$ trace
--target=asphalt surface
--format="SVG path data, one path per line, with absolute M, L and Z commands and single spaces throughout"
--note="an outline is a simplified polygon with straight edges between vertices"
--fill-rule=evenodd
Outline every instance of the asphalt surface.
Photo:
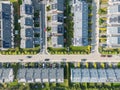
M 40 4 L 41 13 L 40 17 L 41 16 L 40 18 L 41 22 L 41 40 L 40 38 L 41 44 L 41 48 L 40 52 L 44 52 L 46 43 L 45 42 L 45 37 L 46 39 L 45 34 L 45 27 L 46 29 L 45 22 L 46 20 L 44 19 L 46 18 L 45 15 L 45 4 L 41 3 L 43 4 Z

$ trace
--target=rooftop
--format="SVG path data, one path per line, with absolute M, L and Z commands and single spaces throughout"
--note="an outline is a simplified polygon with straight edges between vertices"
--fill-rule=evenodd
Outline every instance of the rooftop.
M 42 79 L 48 79 L 48 69 L 42 69 Z
M 108 17 L 108 23 L 110 24 L 114 24 L 115 25 L 120 24 L 120 15 L 113 15 L 112 13 L 112 15 Z
M 90 72 L 90 77 L 93 78 L 98 78 L 98 74 L 97 69 L 91 69 L 89 70 Z
M 45 82 L 63 82 L 64 80 L 64 72 L 63 68 L 23 68 L 18 70 L 18 76 L 17 74 L 18 81 L 23 82 L 32 82 L 30 83 L 37 82 L 42 82 L 40 81 Z
M 49 78 L 52 79 L 56 79 L 56 69 L 53 69 L 49 70 Z
M 120 5 L 114 4 L 116 5 L 112 5 L 108 7 L 108 13 L 111 14 L 120 12 Z
M 43 69 L 36 68 L 38 69 L 34 69 L 34 79 L 40 79 L 42 77 L 41 70 Z
M 118 26 L 119 27 L 115 26 L 111 26 L 113 27 L 107 27 L 107 34 L 112 35 L 119 35 L 120 33 L 120 27 Z
M 80 82 L 81 80 L 81 69 L 71 69 L 71 82 Z
M 116 45 L 120 45 L 120 37 L 107 37 L 107 44 L 111 46 L 114 45 L 112 46 Z
M 33 48 L 33 39 L 32 38 L 30 39 L 26 39 L 26 45 L 25 43 L 26 47 L 27 48 Z
M 82 72 L 82 78 L 90 78 L 90 76 L 89 69 L 82 69 L 81 72 L 82 70 L 81 74 Z
M 30 69 L 26 70 L 26 79 L 28 82 L 33 80 L 33 69 Z
M 25 33 L 26 31 L 26 37 L 33 37 L 33 29 L 31 28 L 26 28 Z
M 107 78 L 105 69 L 98 69 L 98 74 L 99 78 Z
M 25 5 L 25 13 L 29 15 L 32 15 L 33 14 L 32 5 L 26 4 Z
M 120 69 L 115 69 L 114 72 L 115 70 L 115 74 L 118 81 L 120 82 Z
M 63 47 L 64 42 L 62 41 L 64 41 L 64 37 L 62 36 L 52 36 L 52 43 L 53 47 Z
M 86 2 L 85 1 L 73 0 L 74 2 L 73 1 L 73 6 L 74 20 L 74 34 L 73 45 L 75 46 L 79 46 L 88 45 L 88 6 Z
M 25 25 L 28 26 L 33 26 L 33 19 L 29 17 L 26 17 L 25 20 Z
M 64 10 L 64 0 L 53 0 L 49 3 L 51 3 L 51 8 L 52 10 L 56 9 L 62 11 Z
M 11 48 L 12 46 L 11 42 L 12 44 L 12 36 L 11 32 L 12 34 L 11 30 L 12 26 L 11 23 L 12 25 L 11 20 L 11 7 L 10 3 L 2 3 L 2 20 L 3 26 L 2 24 L 3 30 L 3 48 Z

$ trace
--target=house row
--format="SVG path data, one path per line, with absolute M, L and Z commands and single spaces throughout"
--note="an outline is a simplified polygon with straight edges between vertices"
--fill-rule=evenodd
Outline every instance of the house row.
M 48 27 L 51 27 L 51 32 L 49 36 L 48 34 L 48 37 L 51 36 L 51 44 L 52 42 L 51 47 L 57 48 L 65 46 L 64 45 L 64 24 L 63 26 L 64 22 L 64 13 L 63 15 L 64 9 L 64 0 L 49 0 L 48 5 L 50 8 L 50 12 L 49 10 L 47 14 L 50 18 L 51 16 L 51 19 L 48 23 Z
M 59 83 L 63 83 L 64 81 L 64 69 L 62 68 L 51 68 L 53 69 L 49 68 L 21 68 L 23 69 L 19 69 L 17 73 L 17 77 L 16 77 L 18 81 L 18 82 L 31 83 L 37 82 L 38 83 L 50 82 L 51 84 L 52 82 Z M 14 80 L 14 72 L 12 68 L 0 68 L 0 83 L 6 83 L 13 82 Z
M 0 49 L 2 49 L 13 48 L 14 46 L 14 41 L 13 37 L 14 39 L 13 30 L 13 23 L 14 25 L 13 19 L 14 21 L 13 14 L 13 10 L 14 12 L 13 7 L 13 5 L 9 2 L 11 1 L 0 1 Z
M 34 11 L 32 10 L 34 10 L 32 5 L 32 1 L 30 0 L 23 0 L 23 2 L 21 6 L 20 7 L 20 14 L 21 18 L 20 18 L 21 32 L 21 43 L 20 47 L 23 48 L 33 48 L 34 47 L 33 32 L 33 17 L 34 13 L 33 15 Z
M 22 0 L 22 5 L 20 5 L 20 19 L 19 21 L 21 29 L 20 34 L 21 42 L 20 47 L 23 48 L 32 48 L 36 45 L 34 44 L 40 44 L 40 39 L 34 37 L 34 35 L 36 28 L 34 28 L 34 23 L 33 19 L 34 15 L 34 9 L 32 3 L 32 1 L 30 0 Z M 7 50 L 9 48 L 14 48 L 14 34 L 15 34 L 17 30 L 14 31 L 14 22 L 17 22 L 15 21 L 14 20 L 14 10 L 13 5 L 9 0 L 3 1 L 5 0 L 1 0 L 0 3 L 0 49 L 5 50 Z M 38 28 L 39 30 L 40 33 L 40 28 Z
M 84 0 L 72 0 L 71 5 L 72 3 L 72 7 L 73 19 L 74 25 L 73 26 L 73 31 L 74 29 L 73 33 L 74 31 L 73 36 L 73 46 L 84 46 L 88 45 L 88 5 L 86 1 Z
M 75 69 L 71 69 L 71 82 L 91 82 L 95 83 L 100 82 L 120 82 L 120 69 L 81 69 L 77 68 Z
M 32 83 L 37 82 L 41 83 L 48 82 L 53 82 L 60 83 L 64 82 L 64 72 L 63 68 L 55 68 L 51 69 L 47 68 L 22 68 L 24 69 L 19 69 L 18 72 L 17 79 L 18 77 L 18 82 L 23 82 Z
M 40 27 L 42 26 L 38 27 L 33 26 L 35 25 L 35 21 L 33 20 L 37 20 L 39 23 L 40 19 L 39 18 L 35 18 L 34 15 L 34 10 L 33 1 L 31 0 L 23 0 L 23 2 L 21 6 L 20 7 L 20 11 L 21 19 L 20 17 L 21 31 L 21 46 L 19 47 L 24 48 L 34 48 L 36 44 L 37 45 L 40 45 L 41 41 L 40 43 L 40 36 L 36 37 L 35 38 L 36 33 L 38 35 L 40 35 L 41 28 Z M 40 13 L 40 11 L 37 12 Z
M 107 24 L 107 46 L 110 47 L 115 48 L 120 46 L 120 1 L 118 0 L 109 0 L 109 1 L 108 5 L 109 3 L 108 10 L 108 14 L 107 17 L 108 15 Z

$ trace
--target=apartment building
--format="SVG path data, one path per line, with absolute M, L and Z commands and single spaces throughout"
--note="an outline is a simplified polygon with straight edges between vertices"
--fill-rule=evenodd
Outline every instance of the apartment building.
M 81 1 L 83 0 L 72 0 L 72 11 L 74 16 L 73 17 L 74 27 L 73 25 L 74 30 L 73 39 L 73 46 L 84 46 L 88 45 L 88 5 L 85 0 Z

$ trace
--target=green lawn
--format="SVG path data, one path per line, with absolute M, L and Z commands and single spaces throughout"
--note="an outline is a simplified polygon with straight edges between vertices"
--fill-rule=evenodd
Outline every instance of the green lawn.
M 17 0 L 10 0 L 11 3 L 17 2 Z

